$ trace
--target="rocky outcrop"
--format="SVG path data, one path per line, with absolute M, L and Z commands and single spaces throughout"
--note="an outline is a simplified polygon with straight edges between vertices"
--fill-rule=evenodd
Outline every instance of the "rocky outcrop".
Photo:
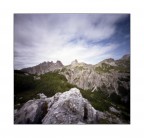
M 77 88 L 73 88 L 69 91 L 65 92 L 62 94 L 57 94 L 49 100 L 53 102 L 49 102 L 49 109 L 47 114 L 42 121 L 45 124 L 76 124 L 80 122 L 87 123 L 97 123 L 96 116 L 96 111 L 87 100 L 83 98 L 80 92 Z
M 56 61 L 58 62 L 54 63 L 52 61 L 50 62 L 44 62 L 40 64 L 33 67 L 26 68 L 22 69 L 22 71 L 27 72 L 31 74 L 39 74 L 37 75 L 43 74 L 48 72 L 58 70 L 56 69 L 61 69 L 63 67 L 63 63 L 62 65 L 61 61 Z
M 97 112 L 86 99 L 83 98 L 80 92 L 77 88 L 73 88 L 63 93 L 58 93 L 56 94 L 52 97 L 51 98 L 47 98 L 44 94 L 39 94 L 40 98 L 40 99 L 31 100 L 24 104 L 22 108 L 15 113 L 15 124 L 31 124 L 35 123 L 35 124 L 39 123 L 48 124 L 78 124 L 93 123 L 97 123 L 98 120 L 98 116 Z
M 72 67 L 73 66 L 76 66 L 78 63 L 77 59 L 75 59 L 75 60 L 71 62 Z

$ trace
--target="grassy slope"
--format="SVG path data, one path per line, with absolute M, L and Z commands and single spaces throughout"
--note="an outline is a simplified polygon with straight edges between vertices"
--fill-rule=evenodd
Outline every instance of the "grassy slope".
M 102 65 L 98 67 L 95 67 L 95 71 L 99 73 L 109 73 L 114 70 L 115 71 L 119 72 L 120 73 L 129 73 L 130 68 L 129 63 L 128 61 L 123 62 L 128 66 L 124 66 L 120 64 L 122 64 L 119 60 L 119 65 L 117 66 L 112 66 L 108 64 L 104 63 L 102 63 Z
M 17 108 L 21 107 L 23 103 L 27 102 L 29 100 L 34 98 L 38 98 L 37 94 L 40 93 L 44 93 L 47 97 L 51 97 L 52 96 L 56 93 L 58 92 L 62 92 L 66 91 L 75 86 L 68 83 L 66 79 L 63 75 L 60 75 L 56 72 L 53 73 L 51 72 L 45 74 L 40 76 L 41 79 L 39 80 L 34 80 L 34 75 L 25 75 L 23 72 L 15 71 L 14 76 L 14 102 L 15 108 Z

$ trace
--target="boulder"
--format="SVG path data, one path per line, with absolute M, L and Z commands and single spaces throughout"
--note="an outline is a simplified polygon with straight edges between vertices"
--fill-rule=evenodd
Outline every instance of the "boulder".
M 44 118 L 43 117 L 42 123 L 45 124 L 79 124 L 79 122 L 84 123 L 97 123 L 97 118 L 96 116 L 97 112 L 86 99 L 83 98 L 80 92 L 77 88 L 73 88 L 61 94 L 58 94 L 58 96 L 53 96 L 55 97 L 51 98 L 51 103 L 48 108 L 48 112 Z M 55 99 L 57 100 L 54 100 Z
M 14 123 L 17 124 L 37 124 L 41 123 L 42 118 L 44 117 L 47 112 L 47 102 L 43 100 L 39 99 L 35 99 L 37 100 L 31 100 L 25 103 L 20 110 L 18 110 L 15 114 L 15 118 Z

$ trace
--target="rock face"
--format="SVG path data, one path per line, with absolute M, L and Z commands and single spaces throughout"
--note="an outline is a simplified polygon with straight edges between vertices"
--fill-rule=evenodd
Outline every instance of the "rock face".
M 63 67 L 63 63 L 62 65 L 61 61 L 57 61 L 56 63 L 50 62 L 44 62 L 40 64 L 33 67 L 25 68 L 21 70 L 29 73 L 32 74 L 39 74 L 37 75 L 43 74 L 48 72 L 58 70 L 56 69 L 61 69 Z
M 36 123 L 51 124 L 78 124 L 93 123 L 97 123 L 98 119 L 98 115 L 97 112 L 86 99 L 83 98 L 80 92 L 77 88 L 73 88 L 63 93 L 58 93 L 53 96 L 54 97 L 48 98 L 43 94 L 39 94 L 41 99 L 31 100 L 24 104 L 22 108 L 15 113 L 15 124 L 26 124 L 33 123 L 38 124 Z
M 72 64 L 65 67 L 60 71 L 60 74 L 63 74 L 67 79 L 69 83 L 76 85 L 81 88 L 87 90 L 85 89 L 89 89 L 93 91 L 100 89 L 108 93 L 108 94 L 115 93 L 118 95 L 124 95 L 128 95 L 128 93 L 130 90 L 130 56 L 128 55 L 124 56 L 121 59 L 117 60 L 111 59 L 107 59 L 95 65 L 91 65 L 83 63 L 73 62 Z M 121 89 L 125 93 L 121 94 Z
M 75 66 L 79 63 L 78 62 L 76 58 L 75 60 L 71 62 L 71 65 Z

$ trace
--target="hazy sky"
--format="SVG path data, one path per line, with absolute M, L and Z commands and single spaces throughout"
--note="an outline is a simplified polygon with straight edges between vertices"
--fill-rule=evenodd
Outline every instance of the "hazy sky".
M 14 17 L 14 68 L 17 69 L 21 69 L 21 68 L 33 66 L 45 61 L 55 61 L 59 60 L 65 65 L 70 64 L 73 60 L 77 59 L 78 61 L 87 63 L 91 64 L 95 64 L 100 61 L 107 58 L 112 58 L 117 59 L 121 57 L 125 54 L 130 54 L 130 14 L 15 14 Z

